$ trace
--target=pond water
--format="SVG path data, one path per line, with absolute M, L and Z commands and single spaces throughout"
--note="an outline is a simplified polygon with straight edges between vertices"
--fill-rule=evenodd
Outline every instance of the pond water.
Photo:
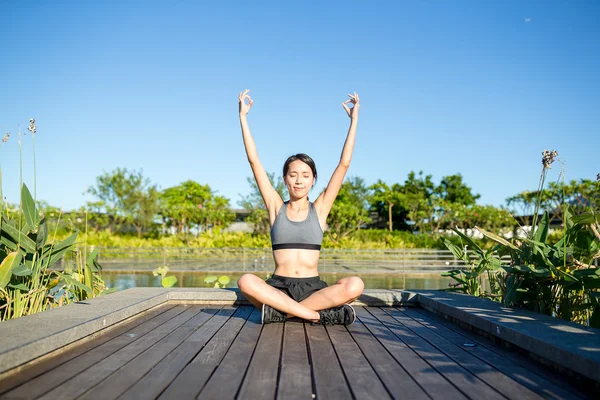
M 369 274 L 343 273 L 321 273 L 321 278 L 329 284 L 333 284 L 345 276 L 360 276 L 364 282 L 366 289 L 403 289 L 412 290 L 424 289 L 431 290 L 447 288 L 452 279 L 442 277 L 440 273 L 405 274 L 401 273 Z M 104 270 L 101 275 L 108 288 L 116 287 L 120 290 L 136 287 L 161 287 L 160 277 L 154 277 L 151 271 L 108 271 Z M 244 272 L 230 272 L 182 271 L 170 271 L 168 275 L 177 276 L 177 283 L 174 287 L 211 287 L 214 286 L 203 281 L 208 276 L 220 276 L 224 275 L 230 277 L 230 282 L 226 287 L 237 287 L 236 281 Z M 253 272 L 257 276 L 266 279 L 269 272 Z

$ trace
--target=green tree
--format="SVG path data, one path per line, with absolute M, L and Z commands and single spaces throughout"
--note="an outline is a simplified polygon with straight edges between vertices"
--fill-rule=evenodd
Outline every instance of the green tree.
M 219 229 L 223 229 L 229 226 L 235 219 L 235 214 L 231 209 L 229 199 L 222 196 L 218 196 L 212 195 L 210 199 L 200 208 L 201 214 L 201 224 L 206 231 L 210 227 L 218 227 Z
M 390 187 L 385 182 L 378 180 L 375 184 L 371 185 L 369 189 L 372 191 L 371 209 L 381 216 L 387 214 L 388 226 L 390 233 L 393 229 L 394 225 L 396 225 L 397 229 L 406 229 L 407 210 L 405 206 L 405 197 L 403 193 L 403 187 L 398 184 L 394 184 Z
M 448 203 L 445 211 L 448 217 L 447 219 L 448 223 L 447 228 L 455 228 L 461 230 L 465 235 L 472 236 L 476 233 L 476 226 L 492 232 L 500 232 L 503 228 L 515 226 L 515 221 L 513 216 L 507 209 L 500 207 L 496 207 L 489 205 L 472 205 L 468 206 L 458 203 Z
M 368 207 L 371 200 L 370 191 L 362 178 L 356 177 L 349 177 L 342 185 L 327 220 L 328 232 L 332 240 L 336 241 L 361 228 L 361 226 L 370 222 Z
M 431 218 L 432 223 L 430 225 L 431 229 L 437 230 L 443 227 L 458 228 L 473 235 L 475 225 L 482 226 L 482 224 L 490 228 L 496 229 L 496 227 L 504 226 L 511 221 L 506 219 L 507 213 L 492 206 L 482 206 L 476 205 L 476 201 L 482 196 L 472 193 L 472 189 L 463 182 L 463 178 L 461 173 L 442 177 L 439 185 L 435 188 L 431 203 L 436 204 L 434 212 L 435 216 Z
M 408 211 L 408 217 L 416 229 L 421 232 L 427 232 L 435 229 L 431 226 L 434 221 L 436 208 L 435 185 L 432 180 L 432 175 L 423 175 L 423 171 L 419 171 L 418 175 L 413 171 L 411 171 L 404 183 L 403 189 L 406 207 Z
M 423 171 L 419 171 L 418 175 L 412 170 L 405 181 L 404 186 L 404 192 L 407 196 L 413 194 L 425 199 L 430 198 L 435 192 L 435 185 L 432 180 L 432 175 L 423 175 Z
M 108 228 L 113 231 L 124 223 L 131 224 L 136 230 L 140 238 L 144 229 L 151 225 L 159 209 L 158 202 L 159 197 L 157 188 L 148 178 L 144 178 L 141 171 L 130 171 L 125 168 L 119 168 L 109 173 L 105 173 L 96 178 L 96 186 L 89 188 L 88 192 L 99 199 L 105 211 L 114 217 Z
M 246 220 L 253 228 L 254 233 L 261 234 L 265 234 L 269 232 L 270 226 L 269 216 L 267 211 L 261 194 L 257 184 L 253 177 L 248 177 L 247 180 L 251 188 L 250 194 L 242 197 L 238 202 L 239 206 L 251 212 L 250 213 Z M 285 198 L 285 186 L 282 177 L 275 178 L 275 173 L 267 173 L 269 179 L 272 185 L 282 198 Z
M 531 215 L 534 211 L 539 198 L 539 209 L 548 211 L 555 219 L 562 219 L 563 213 L 562 203 L 570 206 L 575 215 L 585 212 L 590 209 L 600 210 L 600 189 L 597 182 L 586 179 L 581 179 L 568 182 L 550 182 L 548 186 L 540 191 L 524 191 L 508 198 L 507 203 L 516 215 Z
M 417 174 L 411 171 L 405 182 L 403 190 L 409 218 L 419 232 L 426 232 L 437 235 L 440 229 L 455 227 L 467 230 L 474 227 L 474 220 L 489 227 L 500 226 L 504 223 L 508 223 L 506 210 L 502 210 L 489 206 L 477 206 L 476 201 L 481 195 L 472 193 L 472 189 L 464 183 L 461 174 L 450 175 L 443 177 L 439 185 L 435 185 L 430 175 L 424 175 L 422 171 Z M 486 221 L 486 217 L 492 220 Z
M 143 232 L 155 224 L 155 220 L 160 210 L 160 192 L 156 186 L 150 186 L 138 193 L 138 203 L 132 220 L 132 224 L 136 229 L 139 237 L 141 237 Z
M 166 225 L 176 227 L 179 233 L 187 233 L 192 226 L 204 225 L 205 220 L 204 215 L 206 214 L 201 211 L 206 204 L 211 201 L 213 195 L 209 185 L 203 185 L 191 180 L 187 180 L 179 185 L 162 190 L 160 197 L 160 213 Z
M 439 185 L 435 190 L 436 194 L 440 196 L 442 199 L 451 203 L 456 203 L 468 206 L 475 205 L 476 200 L 480 198 L 480 194 L 473 194 L 472 189 L 465 184 L 461 174 L 456 174 L 443 177 Z

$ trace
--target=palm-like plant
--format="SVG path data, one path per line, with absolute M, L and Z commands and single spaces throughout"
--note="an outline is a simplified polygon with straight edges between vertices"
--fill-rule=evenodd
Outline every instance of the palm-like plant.
M 443 243 L 459 258 L 464 260 L 470 267 L 465 271 L 456 270 L 445 273 L 457 281 L 457 286 L 453 289 L 479 296 L 484 296 L 501 300 L 505 305 L 519 307 L 600 328 L 600 292 L 600 270 L 594 264 L 600 256 L 600 227 L 596 210 L 591 209 L 585 213 L 574 216 L 571 207 L 563 205 L 563 235 L 556 244 L 548 244 L 548 237 L 550 219 L 547 211 L 538 219 L 539 206 L 542 199 L 538 199 L 529 236 L 523 239 L 506 240 L 500 236 L 478 227 L 482 234 L 498 244 L 486 253 L 466 236 L 456 230 L 463 242 L 473 250 L 473 257 L 446 239 Z M 542 172 L 538 194 L 542 191 L 548 169 L 557 156 L 556 152 L 544 151 L 542 162 Z M 490 293 L 482 292 L 480 276 L 485 273 L 489 275 Z M 507 265 L 500 258 L 508 254 L 510 261 Z

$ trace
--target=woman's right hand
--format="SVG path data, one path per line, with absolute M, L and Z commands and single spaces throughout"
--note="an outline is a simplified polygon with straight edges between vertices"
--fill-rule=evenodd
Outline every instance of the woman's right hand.
M 358 113 L 360 108 L 359 97 L 358 95 L 355 91 L 353 95 L 349 94 L 347 95 L 351 98 L 341 103 L 350 118 L 354 120 L 358 118 Z M 353 105 L 352 109 L 347 106 L 347 103 L 351 103 Z
M 248 94 L 250 90 L 246 89 L 245 91 L 241 92 L 240 93 L 238 97 L 239 103 L 239 112 L 240 116 L 246 116 L 250 110 L 251 106 L 252 108 L 253 101 Z M 248 99 L 248 103 L 246 103 L 245 99 Z

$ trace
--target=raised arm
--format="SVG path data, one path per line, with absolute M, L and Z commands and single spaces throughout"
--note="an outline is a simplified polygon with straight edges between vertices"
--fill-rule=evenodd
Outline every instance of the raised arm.
M 253 174 L 266 207 L 269 213 L 271 225 L 274 222 L 277 212 L 283 203 L 281 197 L 273 187 L 269 179 L 267 174 L 259 160 L 255 143 L 250 131 L 247 119 L 248 113 L 254 102 L 249 95 L 249 90 L 246 90 L 238 95 L 239 105 L 239 116 L 243 139 L 244 144 L 248 160 L 250 164 Z
M 355 91 L 353 95 L 348 95 L 350 99 L 341 103 L 350 118 L 350 125 L 341 155 L 339 163 L 332 175 L 326 188 L 317 199 L 314 203 L 316 209 L 320 220 L 324 224 L 334 202 L 340 189 L 351 161 L 354 146 L 360 106 L 358 94 Z M 348 103 L 352 103 L 352 108 L 348 107 Z

